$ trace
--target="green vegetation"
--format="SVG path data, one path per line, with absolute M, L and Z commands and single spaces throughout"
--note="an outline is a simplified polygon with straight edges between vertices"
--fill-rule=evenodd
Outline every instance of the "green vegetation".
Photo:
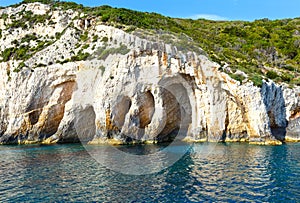
M 89 46 L 89 44 L 85 44 L 82 48 L 83 49 L 87 49 Z
M 15 70 L 14 68 L 14 72 L 19 72 L 22 68 L 26 66 L 24 62 L 21 62 Z
M 98 37 L 99 36 L 95 35 L 94 34 L 92 42 L 97 42 L 98 38 Z
M 29 46 L 21 45 L 21 46 L 17 48 L 15 47 L 6 48 L 2 53 L 3 60 L 1 60 L 5 62 L 7 61 L 13 58 L 13 59 L 18 60 L 25 60 L 29 58 L 30 58 L 30 54 L 28 54 L 28 52 L 30 49 L 30 47 Z
M 28 50 L 30 50 L 30 48 L 29 46 L 21 45 L 21 46 L 17 48 L 15 47 L 6 48 L 2 53 L 2 61 L 6 62 L 12 59 L 17 60 L 25 60 L 29 58 L 32 55 L 28 54 Z
M 167 17 L 154 13 L 146 13 L 122 9 L 112 8 L 108 6 L 102 6 L 100 7 L 91 9 L 85 8 L 85 12 L 89 15 L 99 16 L 102 21 L 114 26 L 126 29 L 126 26 L 130 26 L 130 31 L 134 30 L 137 28 L 152 30 L 158 33 L 162 31 L 170 34 L 175 33 L 187 36 L 199 47 L 203 48 L 210 58 L 222 65 L 226 63 L 230 66 L 233 72 L 238 69 L 244 71 L 254 83 L 259 86 L 263 77 L 288 82 L 299 78 L 300 62 L 300 18 L 279 20 L 272 21 L 267 19 L 258 20 L 253 22 L 233 21 L 213 21 L 201 19 L 197 20 L 185 19 L 179 19 Z M 180 40 L 176 42 L 176 46 L 184 50 L 190 49 L 195 50 L 189 44 L 187 40 Z M 268 74 L 264 75 L 262 70 L 267 70 L 268 67 L 278 69 L 278 74 L 274 79 L 274 74 Z M 295 77 L 286 77 L 286 75 L 292 75 Z
M 8 82 L 9 81 L 11 80 L 10 72 L 10 69 L 7 69 Z
M 293 77 L 293 75 L 288 73 L 283 73 L 281 76 L 282 80 L 287 83 L 290 83 L 292 81 Z
M 21 43 L 27 42 L 28 44 L 32 39 L 34 41 L 38 39 L 38 37 L 34 34 L 29 34 L 25 35 L 21 40 Z
M 229 73 L 228 75 L 232 78 L 240 82 L 241 82 L 246 78 L 244 76 L 236 74 L 233 74 Z
M 1 15 L 1 20 L 2 18 L 5 22 L 6 18 L 7 20 L 9 16 L 7 15 L 9 14 L 4 13 Z
M 11 24 L 8 25 L 8 28 L 19 28 L 19 27 L 23 29 L 27 29 L 29 27 L 38 23 L 45 23 L 47 19 L 48 21 L 50 18 L 50 16 L 46 14 L 44 15 L 36 15 L 34 14 L 30 11 L 24 11 L 23 9 L 23 11 L 19 13 L 22 17 L 21 18 L 17 20 L 13 20 Z M 15 19 L 15 16 L 12 16 L 9 18 L 14 19 Z
M 84 13 L 86 17 L 98 17 L 98 20 L 110 25 L 123 29 L 128 32 L 135 32 L 140 28 L 146 32 L 161 36 L 159 39 L 177 46 L 178 50 L 191 50 L 195 51 L 200 47 L 204 50 L 208 57 L 217 62 L 221 65 L 228 64 L 232 71 L 231 76 L 240 81 L 244 81 L 243 77 L 233 74 L 236 70 L 240 70 L 246 73 L 251 81 L 257 86 L 261 86 L 263 79 L 272 79 L 278 82 L 286 82 L 295 85 L 300 85 L 300 18 L 291 19 L 275 20 L 261 19 L 253 22 L 239 21 L 215 21 L 200 19 L 196 20 L 188 19 L 182 19 L 166 17 L 156 13 L 141 12 L 124 9 L 113 8 L 108 6 L 102 6 L 94 8 L 87 7 L 71 2 L 61 2 L 57 0 L 24 0 L 23 3 L 40 2 L 50 4 L 54 8 L 60 8 L 64 10 L 71 9 L 76 10 L 80 13 Z M 43 22 L 48 19 L 47 15 L 41 16 L 33 15 L 24 11 L 22 20 L 15 21 L 9 26 L 26 28 L 28 23 L 34 23 Z M 129 53 L 126 47 L 121 48 L 113 48 L 105 50 L 98 50 L 99 58 L 104 59 L 110 54 L 119 53 Z M 87 31 L 80 36 L 81 41 L 85 42 L 89 39 Z M 6 59 L 12 57 L 11 50 L 7 50 L 2 54 Z M 88 56 L 81 51 L 74 59 L 82 59 Z M 92 42 L 97 41 L 97 37 L 93 35 Z M 109 38 L 102 38 L 101 41 L 108 42 Z M 4 13 L 0 18 L 8 18 Z M 57 39 L 62 35 L 59 33 Z M 177 36 L 173 39 L 171 36 Z
M 4 50 L 2 54 L 3 61 L 5 61 L 5 62 L 9 60 L 12 54 L 12 51 L 15 49 L 13 48 L 8 48 Z
M 71 61 L 80 61 L 85 60 L 91 55 L 88 53 L 84 53 L 81 49 L 76 56 L 72 56 L 71 59 Z
M 81 35 L 80 36 L 80 40 L 84 42 L 88 40 L 88 32 L 87 31 L 85 32 Z
M 130 52 L 130 48 L 129 50 L 126 45 L 121 45 L 120 47 L 116 48 L 109 48 L 109 49 L 102 47 L 98 48 L 98 49 L 95 54 L 97 57 L 97 58 L 101 60 L 105 60 L 109 55 L 118 54 L 125 55 Z
M 277 72 L 270 70 L 272 71 L 268 71 L 266 75 L 266 76 L 271 79 L 275 79 L 280 76 L 276 73 Z
M 36 34 L 26 34 L 20 41 L 20 42 L 17 40 L 12 41 L 12 44 L 16 45 L 13 47 L 6 48 L 2 53 L 2 61 L 6 62 L 12 59 L 17 60 L 24 60 L 22 61 L 29 59 L 32 55 L 50 45 L 54 42 L 50 41 L 40 41 L 39 38 L 41 37 L 34 35 Z M 37 46 L 33 47 L 30 47 L 30 41 L 34 41 L 37 42 Z M 21 68 L 24 66 L 20 67 Z
M 101 40 L 101 42 L 107 43 L 108 41 L 108 37 L 103 37 Z
M 253 83 L 255 86 L 262 87 L 263 82 L 262 81 L 263 79 L 261 75 L 255 74 L 253 75 L 252 75 L 250 79 Z

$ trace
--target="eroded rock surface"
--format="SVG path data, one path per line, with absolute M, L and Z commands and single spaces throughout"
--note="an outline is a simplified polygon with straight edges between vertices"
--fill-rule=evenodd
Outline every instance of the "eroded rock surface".
M 226 74 L 219 71 L 220 66 L 199 53 L 179 51 L 173 46 L 157 41 L 146 40 L 113 27 L 95 23 L 93 19 L 75 18 L 79 14 L 70 11 L 51 11 L 54 25 L 35 25 L 35 33 L 55 35 L 54 30 L 65 30 L 60 39 L 36 53 L 25 62 L 25 66 L 19 72 L 13 71 L 19 67 L 20 61 L 12 60 L 0 63 L 0 144 L 17 143 L 46 143 L 69 142 L 111 143 L 115 144 L 168 141 L 178 138 L 188 141 L 209 141 L 248 142 L 256 144 L 279 144 L 283 141 L 300 141 L 300 90 L 278 85 L 272 82 L 264 82 L 262 88 L 256 87 L 251 83 L 241 85 Z M 2 50 L 11 45 L 12 41 L 33 31 L 12 30 L 14 34 L 2 34 Z M 77 44 L 81 43 L 89 57 L 83 60 L 66 61 L 80 52 Z M 27 5 L 26 9 L 33 9 L 39 13 L 49 13 L 49 7 L 34 3 Z M 87 40 L 80 42 L 78 30 L 88 31 Z M 1 21 L 0 24 L 4 30 L 7 22 Z M 18 8 L 4 12 L 17 12 Z M 72 22 L 74 27 L 67 26 Z

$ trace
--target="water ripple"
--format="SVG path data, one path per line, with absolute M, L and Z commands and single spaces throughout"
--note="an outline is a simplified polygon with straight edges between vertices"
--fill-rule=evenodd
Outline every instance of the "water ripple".
M 212 202 L 271 202 L 278 201 L 298 202 L 300 198 L 300 184 L 299 180 L 300 174 L 300 144 L 292 144 L 274 147 L 253 146 L 245 144 L 208 144 L 195 144 L 188 154 L 171 167 L 155 174 L 140 176 L 132 176 L 120 174 L 110 170 L 99 164 L 93 159 L 89 155 L 81 145 L 25 146 L 0 146 L 0 202 L 67 202 L 71 201 L 82 202 L 90 201 L 97 202 L 201 202 L 205 201 Z M 123 150 L 135 154 L 143 152 L 142 146 L 123 148 Z M 158 145 L 153 148 L 145 147 L 145 151 L 153 152 L 163 147 Z

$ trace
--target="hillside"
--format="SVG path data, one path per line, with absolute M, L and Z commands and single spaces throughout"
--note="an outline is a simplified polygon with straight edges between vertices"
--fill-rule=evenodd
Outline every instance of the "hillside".
M 252 81 L 258 86 L 262 86 L 262 79 L 268 78 L 273 80 L 278 83 L 284 82 L 290 84 L 291 88 L 295 85 L 300 85 L 300 18 L 293 19 L 273 20 L 263 19 L 252 22 L 234 21 L 212 21 L 201 19 L 197 20 L 173 18 L 167 17 L 154 13 L 146 13 L 123 9 L 112 8 L 108 6 L 102 6 L 94 8 L 84 7 L 75 3 L 67 2 L 58 2 L 50 0 L 26 0 L 22 3 L 39 2 L 50 4 L 51 10 L 61 9 L 66 10 L 71 9 L 78 12 L 76 18 L 82 17 L 92 19 L 98 23 L 102 23 L 120 28 L 129 33 L 140 31 L 142 28 L 142 36 L 148 37 L 153 36 L 157 40 L 176 45 L 177 49 L 184 50 L 184 49 L 198 51 L 200 46 L 210 58 L 222 66 L 221 70 L 227 73 L 233 78 L 237 80 L 246 82 L 245 77 Z M 22 60 L 23 62 L 35 53 L 52 44 L 62 36 L 64 30 L 57 32 L 55 36 L 40 38 L 40 36 L 29 35 L 23 38 L 21 42 L 13 40 L 10 45 L 1 48 L 2 54 L 2 61 L 7 61 L 11 59 Z M 32 15 L 32 13 L 21 10 L 10 16 L 1 12 L 2 28 L 8 29 L 12 32 L 20 28 L 24 30 L 28 29 L 38 23 L 55 23 L 50 20 L 49 12 L 42 15 Z M 77 54 L 61 61 L 72 61 L 86 58 L 89 55 L 81 49 Z M 79 33 L 83 41 L 87 40 L 87 33 Z M 36 45 L 32 47 L 24 42 L 38 41 Z M 26 64 L 21 63 L 20 69 Z M 71 21 L 67 26 L 72 27 Z M 3 40 L 2 34 L 0 29 L 0 36 Z M 12 6 L 17 7 L 22 4 Z

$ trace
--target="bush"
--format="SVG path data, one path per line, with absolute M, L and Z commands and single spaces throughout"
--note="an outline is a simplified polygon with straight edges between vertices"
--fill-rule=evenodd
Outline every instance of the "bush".
M 83 49 L 87 49 L 89 46 L 89 44 L 85 44 L 82 48 Z
M 3 57 L 2 61 L 6 62 L 9 61 L 14 49 L 15 48 L 8 48 L 4 50 L 2 54 L 2 59 Z
M 276 73 L 277 72 L 270 70 L 272 71 L 268 71 L 266 75 L 269 79 L 274 79 L 280 76 Z
M 72 56 L 71 59 L 71 61 L 80 61 L 85 60 L 91 55 L 88 53 L 83 53 L 81 49 L 76 56 Z
M 287 65 L 283 67 L 285 69 L 291 71 L 295 71 L 296 70 L 293 66 L 289 65 Z
M 6 20 L 6 18 L 7 20 L 9 16 L 7 15 L 9 14 L 4 13 L 1 15 L 1 20 L 2 18 L 5 22 Z
M 262 76 L 258 75 L 252 75 L 249 79 L 252 81 L 255 86 L 262 87 L 263 82 L 262 81 L 263 77 L 262 79 Z
M 21 62 L 18 66 L 18 68 L 16 69 L 20 70 L 24 67 L 26 66 L 24 62 Z
M 21 43 L 27 42 L 28 44 L 31 40 L 34 41 L 38 39 L 38 37 L 34 34 L 27 34 L 21 39 Z
M 101 42 L 107 43 L 108 41 L 108 37 L 103 37 L 101 40 Z
M 294 76 L 291 74 L 287 73 L 283 73 L 281 76 L 282 80 L 288 83 L 292 80 Z
M 97 42 L 98 38 L 98 36 L 96 35 L 94 36 L 93 37 L 93 41 L 91 42 Z
M 19 28 L 19 27 L 23 29 L 27 29 L 28 27 L 28 26 L 25 22 L 19 21 L 14 21 L 7 27 L 10 28 Z
M 81 35 L 80 36 L 80 40 L 84 42 L 87 41 L 88 37 L 88 32 L 87 31 L 85 32 Z
M 195 51 L 199 46 L 204 50 L 201 54 L 207 55 L 214 60 L 220 63 L 227 62 L 233 70 L 239 69 L 245 72 L 255 83 L 259 85 L 263 74 L 261 70 L 265 65 L 283 70 L 287 75 L 282 75 L 281 80 L 293 82 L 290 76 L 292 72 L 299 68 L 299 60 L 300 56 L 298 36 L 295 36 L 295 31 L 299 29 L 299 19 L 269 20 L 264 19 L 251 22 L 235 21 L 214 21 L 202 19 L 195 20 L 189 19 L 182 19 L 166 17 L 155 13 L 146 13 L 124 9 L 113 8 L 109 6 L 103 6 L 91 8 L 87 7 L 71 2 L 61 2 L 57 0 L 24 0 L 23 3 L 41 2 L 51 4 L 53 9 L 60 8 L 64 10 L 72 9 L 84 14 L 89 17 L 100 16 L 100 20 L 110 25 L 131 31 L 135 30 L 139 28 L 143 30 L 150 30 L 158 36 L 162 36 L 161 33 L 168 33 L 168 36 L 176 36 L 176 40 L 165 38 L 157 39 L 167 42 L 167 40 L 177 46 L 181 51 L 191 50 Z M 49 20 L 49 16 L 45 15 L 34 15 L 30 12 L 23 12 L 23 18 L 18 21 L 14 20 L 10 26 L 26 29 L 33 24 Z M 267 74 L 267 78 L 280 80 L 278 74 L 274 71 Z M 88 41 L 88 33 L 85 32 L 80 37 L 81 41 Z M 111 53 L 117 53 L 116 49 L 103 52 L 103 58 Z M 1 18 L 6 19 L 10 17 L 7 14 L 2 14 Z M 7 50 L 5 59 L 12 57 Z M 180 36 L 186 36 L 192 40 L 181 39 Z M 107 37 L 100 40 L 104 42 L 110 41 Z M 93 35 L 92 41 L 97 42 L 97 37 Z M 126 53 L 126 49 L 123 51 L 117 50 L 121 53 Z M 295 73 L 295 77 L 299 77 L 300 73 Z M 62 33 L 56 35 L 58 40 Z M 144 37 L 150 36 L 146 34 Z M 241 78 L 236 79 L 241 80 Z
M 14 59 L 17 60 L 26 60 L 24 59 L 28 58 L 28 54 L 27 54 L 29 47 L 27 46 L 22 46 L 14 50 L 15 51 L 14 55 Z
M 242 81 L 246 78 L 244 76 L 235 74 L 229 74 L 230 77 L 242 83 Z

